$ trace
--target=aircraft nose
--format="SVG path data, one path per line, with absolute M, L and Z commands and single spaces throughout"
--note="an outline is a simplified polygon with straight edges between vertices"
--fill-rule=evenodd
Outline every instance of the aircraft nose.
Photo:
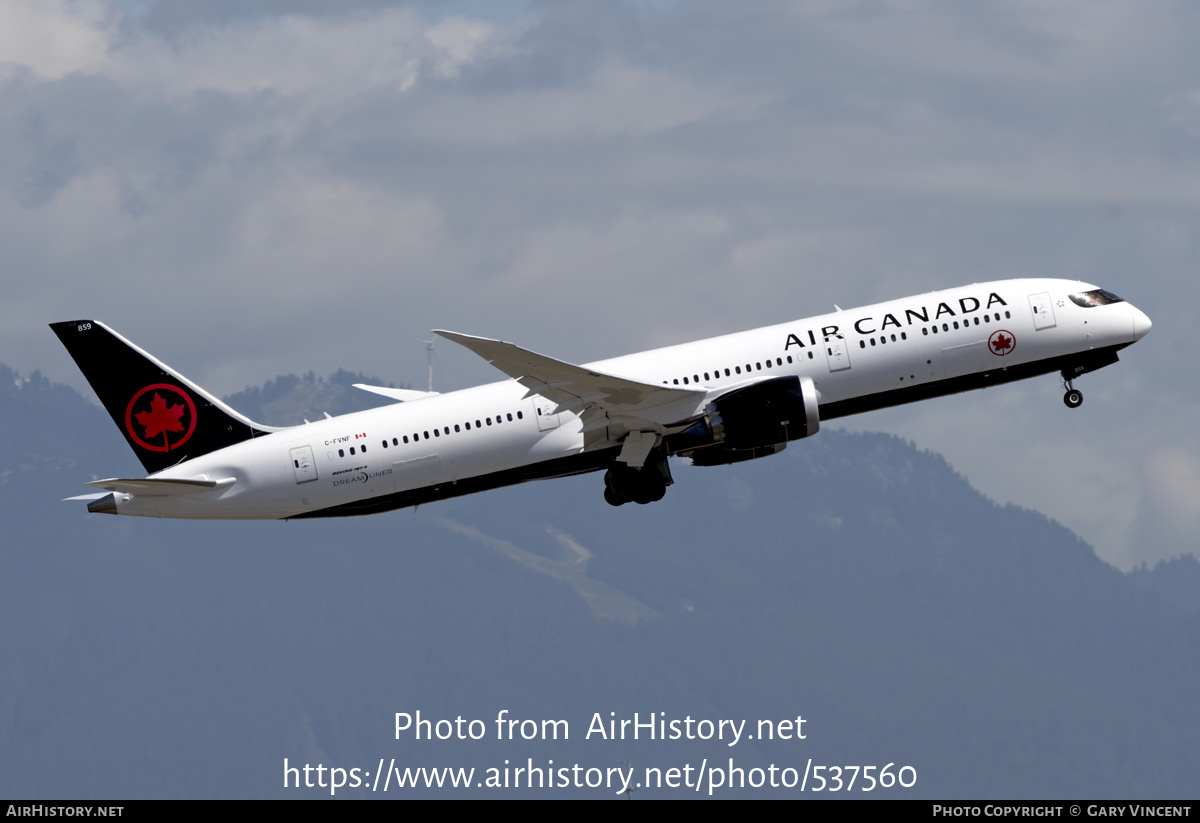
M 1152 322 L 1145 313 L 1131 305 L 1132 313 L 1133 334 L 1135 341 L 1139 340 L 1148 333 L 1152 326 Z

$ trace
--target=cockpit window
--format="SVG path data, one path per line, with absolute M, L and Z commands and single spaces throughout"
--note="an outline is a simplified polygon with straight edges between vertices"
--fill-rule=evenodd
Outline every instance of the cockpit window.
M 1120 297 L 1104 289 L 1098 289 L 1096 290 L 1073 294 L 1069 296 L 1072 301 L 1078 305 L 1085 308 L 1114 303 L 1124 302 Z

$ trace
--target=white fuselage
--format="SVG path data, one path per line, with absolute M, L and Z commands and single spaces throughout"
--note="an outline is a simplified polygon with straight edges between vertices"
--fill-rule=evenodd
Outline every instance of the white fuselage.
M 707 401 L 764 378 L 793 375 L 812 378 L 823 419 L 1065 369 L 1074 357 L 1125 346 L 1139 339 L 1149 327 L 1147 316 L 1125 301 L 1083 308 L 1067 296 L 1097 288 L 1074 281 L 1025 278 L 966 286 L 586 364 L 586 368 L 638 381 L 703 391 L 701 398 L 671 412 L 678 424 L 661 426 L 659 435 L 680 430 L 703 413 Z M 332 418 L 270 433 L 173 466 L 153 477 L 223 481 L 220 488 L 189 494 L 154 496 L 116 494 L 120 514 L 168 517 L 234 519 L 303 517 L 328 510 L 348 514 L 383 510 L 515 482 L 602 468 L 594 453 L 619 447 L 612 441 L 586 448 L 580 417 L 571 411 L 550 414 L 555 407 L 513 379 Z

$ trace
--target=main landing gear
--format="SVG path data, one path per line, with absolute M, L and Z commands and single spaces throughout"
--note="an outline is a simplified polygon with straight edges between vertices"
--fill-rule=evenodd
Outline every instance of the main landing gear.
M 616 461 L 606 472 L 604 478 L 605 483 L 604 500 L 613 506 L 620 506 L 627 502 L 646 504 L 660 500 L 665 496 L 667 486 L 673 483 L 665 455 L 652 453 L 643 466 L 636 467 Z
M 604 498 L 610 505 L 619 506 L 627 502 L 634 502 L 644 504 L 660 500 L 665 496 L 666 484 L 655 472 L 630 467 L 619 464 L 606 471 L 605 484 Z
M 1065 404 L 1068 408 L 1075 409 L 1082 405 L 1083 400 L 1083 396 L 1081 392 L 1073 387 L 1072 379 L 1063 375 L 1063 385 L 1066 390 L 1063 399 Z

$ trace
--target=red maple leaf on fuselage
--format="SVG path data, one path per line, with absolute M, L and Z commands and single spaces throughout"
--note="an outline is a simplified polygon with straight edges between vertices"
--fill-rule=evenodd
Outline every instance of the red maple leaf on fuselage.
M 185 430 L 180 421 L 186 409 L 182 404 L 167 405 L 166 401 L 155 391 L 151 404 L 151 410 L 147 412 L 139 412 L 135 414 L 138 422 L 145 430 L 144 436 L 147 441 L 166 432 L 180 432 Z
M 998 352 L 1003 352 L 1012 348 L 1013 342 L 1011 337 L 1006 337 L 1001 334 L 995 338 L 992 345 L 994 350 Z

